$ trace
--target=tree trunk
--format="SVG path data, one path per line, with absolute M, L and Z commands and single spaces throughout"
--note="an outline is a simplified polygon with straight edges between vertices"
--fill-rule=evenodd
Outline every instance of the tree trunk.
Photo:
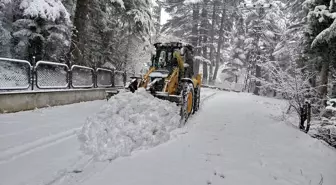
M 219 33 L 219 37 L 217 47 L 216 64 L 216 65 L 213 77 L 212 78 L 214 83 L 216 80 L 217 75 L 219 68 L 221 52 L 221 49 L 223 41 L 224 27 L 224 23 L 226 11 L 225 10 L 225 5 L 226 1 L 224 0 L 223 1 L 222 14 L 220 28 Z
M 208 0 L 204 0 L 203 8 L 201 16 L 202 18 L 201 29 L 201 33 L 203 38 L 202 43 L 202 49 L 203 57 L 206 59 L 208 59 L 207 46 L 208 39 L 207 34 L 208 36 L 208 31 L 207 17 L 208 13 L 207 10 Z M 203 82 L 208 83 L 208 66 L 206 62 L 203 62 Z
M 213 85 L 214 84 L 213 81 L 212 76 L 213 78 L 213 66 L 215 65 L 214 58 L 214 54 L 215 50 L 214 43 L 215 27 L 216 21 L 216 7 L 217 1 L 215 0 L 213 3 L 213 4 L 212 21 L 210 37 L 211 37 L 210 42 L 210 59 L 211 63 L 210 68 L 210 74 L 209 83 Z
M 74 20 L 75 31 L 72 36 L 72 42 L 70 52 L 73 52 L 73 60 L 75 64 L 84 64 L 83 57 L 83 55 L 87 39 L 86 29 L 87 27 L 87 17 L 89 4 L 90 0 L 78 0 L 76 4 L 76 8 Z
M 205 83 L 203 84 L 208 84 L 208 67 L 207 63 L 203 62 L 203 80 L 201 80 Z
M 328 92 L 328 84 L 329 68 L 329 61 L 327 60 L 322 63 L 321 78 L 321 82 L 320 93 L 321 97 L 325 100 Z
M 259 93 L 261 84 L 259 80 L 258 81 L 257 79 L 256 84 L 253 94 L 257 95 L 261 95 Z M 256 65 L 256 77 L 261 77 L 261 67 L 258 65 Z
M 193 20 L 192 33 L 191 42 L 194 47 L 197 47 L 198 43 L 198 29 L 199 17 L 199 13 L 200 9 L 199 8 L 199 4 L 197 3 L 195 4 L 193 4 Z M 199 74 L 199 61 L 194 60 L 194 74 Z M 194 55 L 198 55 L 197 49 L 194 49 Z
M 261 56 L 261 52 L 260 50 L 259 43 L 261 35 L 260 36 L 261 29 L 262 28 L 259 27 L 255 28 L 257 31 L 256 39 L 255 40 L 255 44 L 254 42 L 257 51 L 256 56 L 259 56 L 260 58 L 260 60 L 262 60 L 260 56 Z M 254 62 L 256 71 L 255 72 L 255 77 L 257 78 L 261 78 L 261 68 L 259 64 L 258 63 L 258 59 L 257 61 L 255 56 L 254 58 L 255 60 Z M 262 21 L 262 18 L 264 14 L 264 9 L 262 8 L 259 9 L 257 25 L 260 26 Z M 260 85 L 261 87 L 261 83 L 258 79 L 255 83 L 255 87 L 253 93 L 253 94 L 258 95 L 259 95 Z

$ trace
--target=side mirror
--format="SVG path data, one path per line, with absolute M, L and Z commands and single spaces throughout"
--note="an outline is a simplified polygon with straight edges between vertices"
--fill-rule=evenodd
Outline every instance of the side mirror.
M 151 61 L 145 61 L 143 64 L 144 67 L 151 67 L 152 63 Z
M 185 48 L 182 48 L 180 53 L 182 57 L 183 56 L 185 55 Z

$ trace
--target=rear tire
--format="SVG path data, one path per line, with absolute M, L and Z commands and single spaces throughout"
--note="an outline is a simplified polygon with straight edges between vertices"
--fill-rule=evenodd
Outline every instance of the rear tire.
M 182 95 L 181 106 L 180 117 L 181 115 L 181 125 L 185 125 L 189 117 L 193 112 L 194 106 L 194 89 L 192 84 L 186 82 L 184 83 L 183 83 L 181 95 Z
M 199 87 L 198 86 L 195 90 L 194 103 L 193 114 L 194 114 L 199 110 L 200 104 L 200 98 L 201 88 Z

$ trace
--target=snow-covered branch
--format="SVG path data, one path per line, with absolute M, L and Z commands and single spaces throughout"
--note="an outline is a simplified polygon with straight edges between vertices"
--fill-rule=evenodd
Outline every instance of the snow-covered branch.
M 287 68 L 281 67 L 277 61 L 271 61 L 261 64 L 260 64 L 265 74 L 268 74 L 268 79 L 252 77 L 256 80 L 260 81 L 262 85 L 261 88 L 272 89 L 278 93 L 284 98 L 288 101 L 289 105 L 295 109 L 298 116 L 300 117 L 301 115 L 300 109 L 303 105 L 306 99 L 313 97 L 317 92 L 318 87 L 312 87 L 310 83 L 310 79 L 317 74 L 306 74 L 301 72 L 307 67 L 300 67 L 302 68 L 297 67 L 295 63 L 291 66 L 287 66 Z

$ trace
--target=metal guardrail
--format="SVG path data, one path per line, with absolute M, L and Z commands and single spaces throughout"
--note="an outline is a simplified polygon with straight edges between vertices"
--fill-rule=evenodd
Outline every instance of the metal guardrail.
M 0 58 L 0 90 L 22 90 L 27 89 L 30 87 L 31 83 L 32 70 L 33 68 L 29 62 L 25 60 L 21 60 L 5 58 Z
M 98 68 L 96 70 L 96 75 L 97 87 L 112 87 L 113 85 L 113 71 L 108 69 Z
M 68 72 L 69 70 L 68 66 L 65 64 L 52 62 L 44 61 L 38 61 L 34 69 L 36 76 L 36 86 L 40 89 L 64 89 L 68 88 L 69 84 Z
M 93 88 L 95 84 L 94 79 L 94 69 L 89 67 L 76 65 L 73 65 L 71 68 L 71 79 L 72 83 L 71 84 L 72 88 Z
M 114 71 L 114 86 L 117 87 L 121 87 L 125 86 L 126 83 L 125 72 L 121 71 Z
M 102 68 L 93 69 L 89 67 L 76 65 L 69 66 L 65 64 L 46 61 L 39 61 L 34 65 L 35 62 L 31 63 L 25 60 L 20 60 L 0 57 L 0 91 L 26 90 L 31 89 L 31 90 L 38 89 L 70 89 L 93 88 L 108 88 L 112 87 L 123 88 L 126 83 L 126 71 L 116 71 L 112 69 Z

